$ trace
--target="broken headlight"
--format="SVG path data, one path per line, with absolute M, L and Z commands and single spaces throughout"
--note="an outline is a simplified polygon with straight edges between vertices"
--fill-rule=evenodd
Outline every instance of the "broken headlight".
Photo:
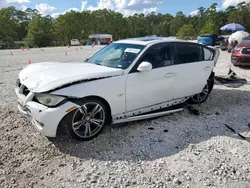
M 65 100 L 66 100 L 66 98 L 61 96 L 54 95 L 48 94 L 35 94 L 35 99 L 40 103 L 46 106 L 51 107 L 57 106 L 59 104 Z

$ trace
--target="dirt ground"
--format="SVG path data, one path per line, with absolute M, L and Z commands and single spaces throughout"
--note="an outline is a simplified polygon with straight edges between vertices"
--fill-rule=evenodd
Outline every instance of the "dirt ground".
M 49 139 L 41 135 L 35 129 L 18 111 L 16 105 L 16 98 L 14 92 L 14 87 L 17 76 L 21 69 L 28 65 L 29 60 L 33 63 L 44 61 L 83 61 L 101 47 L 96 46 L 93 48 L 84 46 L 68 48 L 64 47 L 24 50 L 0 51 L 0 187 L 26 187 L 51 187 L 55 188 L 70 187 L 89 187 L 98 188 L 103 187 L 107 188 L 116 187 L 146 188 L 157 187 L 190 187 L 199 188 L 203 187 L 238 188 L 250 188 L 250 85 L 247 84 L 238 88 L 232 88 L 221 85 L 215 85 L 214 89 L 205 104 L 193 106 L 200 112 L 196 115 L 187 110 L 182 112 L 151 120 L 129 123 L 118 126 L 107 127 L 101 135 L 92 141 L 82 143 L 71 140 L 64 136 L 56 139 Z M 221 52 L 216 69 L 216 75 L 227 75 L 230 64 L 230 55 L 226 52 Z M 239 76 L 250 80 L 250 69 L 231 67 Z M 227 124 L 246 137 L 245 141 L 223 125 Z

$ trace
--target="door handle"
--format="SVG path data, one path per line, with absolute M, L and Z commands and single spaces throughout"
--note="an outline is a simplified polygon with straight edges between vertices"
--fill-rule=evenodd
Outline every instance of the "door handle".
M 210 71 L 211 69 L 212 68 L 208 66 L 203 69 L 206 71 Z
M 175 75 L 175 73 L 169 73 L 165 74 L 165 77 L 171 77 Z

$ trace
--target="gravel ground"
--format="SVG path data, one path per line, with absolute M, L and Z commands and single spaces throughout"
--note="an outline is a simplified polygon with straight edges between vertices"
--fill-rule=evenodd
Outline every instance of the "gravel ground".
M 7 51 L 0 51 L 0 136 L 0 187 L 54 187 L 92 187 L 96 188 L 105 187 L 109 188 L 114 187 L 148 188 L 155 187 L 159 188 L 168 187 L 233 187 L 237 188 L 250 187 L 250 143 L 227 129 L 224 125 L 226 123 L 232 127 L 238 132 L 250 139 L 250 84 L 237 88 L 229 88 L 222 85 L 215 85 L 214 89 L 206 103 L 194 107 L 199 110 L 199 115 L 193 115 L 187 110 L 171 115 L 151 120 L 124 124 L 119 126 L 110 126 L 97 138 L 91 141 L 83 143 L 71 140 L 65 137 L 54 139 L 49 139 L 39 134 L 31 124 L 17 112 L 14 91 L 14 85 L 18 72 L 27 65 L 29 60 L 33 63 L 41 61 L 82 61 L 101 47 L 77 47 L 65 48 L 61 47 L 55 48 L 33 49 L 23 51 L 19 50 Z M 216 75 L 227 75 L 230 64 L 230 54 L 222 51 L 216 69 Z M 233 67 L 234 71 L 240 76 L 250 80 L 250 69 L 237 68 Z

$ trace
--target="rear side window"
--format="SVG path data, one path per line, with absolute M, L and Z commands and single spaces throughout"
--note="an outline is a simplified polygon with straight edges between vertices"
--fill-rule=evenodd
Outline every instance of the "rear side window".
M 209 60 L 213 60 L 214 54 L 212 51 L 206 48 L 202 48 L 204 49 L 204 60 L 209 61 Z
M 180 64 L 191 63 L 195 62 L 204 61 L 204 52 L 202 46 L 200 45 L 189 43 L 185 43 L 177 42 L 179 43 L 174 43 L 175 60 L 175 64 Z

